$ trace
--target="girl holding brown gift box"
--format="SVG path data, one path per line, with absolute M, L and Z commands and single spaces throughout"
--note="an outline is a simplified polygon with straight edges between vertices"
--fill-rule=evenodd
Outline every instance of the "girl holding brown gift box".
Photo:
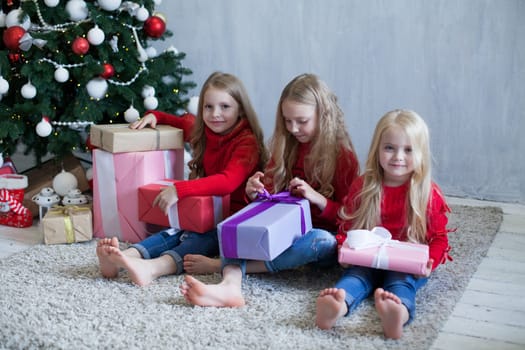
M 241 289 L 244 273 L 273 272 L 296 268 L 311 263 L 325 266 L 337 264 L 336 220 L 338 211 L 353 179 L 358 175 L 359 167 L 352 143 L 345 126 L 343 113 L 338 105 L 336 96 L 332 93 L 323 81 L 313 74 L 302 74 L 293 79 L 283 90 L 277 108 L 275 129 L 270 144 L 271 160 L 264 173 L 258 172 L 250 178 L 246 187 L 246 194 L 253 199 L 266 188 L 270 193 L 277 193 L 288 190 L 292 195 L 307 199 L 310 205 L 313 228 L 295 241 L 290 247 L 271 261 L 264 261 L 237 259 L 223 259 L 223 279 L 219 284 L 206 285 L 189 275 L 185 275 L 185 281 L 181 286 L 181 290 L 186 300 L 193 304 L 203 306 L 236 307 L 246 304 Z
M 376 226 L 382 226 L 392 234 L 392 239 L 429 245 L 429 257 L 426 267 L 426 273 L 422 276 L 416 276 L 412 274 L 353 265 L 345 267 L 343 275 L 333 288 L 328 288 L 321 291 L 316 303 L 316 323 L 319 328 L 326 329 L 332 328 L 338 319 L 349 314 L 366 298 L 373 293 L 376 307 L 386 338 L 399 339 L 402 335 L 404 326 L 412 320 L 415 314 L 415 301 L 416 291 L 426 283 L 432 270 L 447 260 L 450 247 L 448 243 L 447 214 L 450 210 L 440 189 L 431 179 L 431 161 L 428 128 L 423 119 L 413 111 L 405 110 L 394 110 L 383 116 L 377 124 L 371 144 L 364 174 L 353 182 L 340 214 L 342 220 L 339 232 L 343 235 L 350 230 L 371 230 Z
M 183 130 L 186 143 L 190 142 L 194 156 L 189 163 L 190 173 L 189 180 L 176 182 L 173 186 L 165 187 L 152 203 L 159 206 L 167 215 L 168 209 L 179 200 L 190 196 L 219 196 L 230 195 L 230 214 L 245 206 L 244 190 L 248 177 L 265 165 L 267 158 L 262 129 L 244 86 L 238 78 L 230 74 L 215 72 L 208 77 L 200 92 L 197 117 L 188 113 L 179 117 L 161 111 L 148 111 L 142 119 L 131 124 L 130 128 L 154 127 L 158 124 L 168 124 Z M 123 251 L 119 250 L 119 241 L 115 238 L 106 238 L 99 241 L 96 249 L 99 260 L 101 273 L 104 277 L 113 278 L 117 276 L 120 268 L 128 270 L 133 283 L 141 286 L 146 285 L 160 276 L 185 272 L 184 256 L 194 253 L 204 259 L 198 260 L 205 264 L 210 262 L 203 258 L 217 256 L 219 252 L 216 228 L 204 233 L 184 231 L 165 230 L 153 235 Z M 192 268 L 199 271 L 198 265 Z

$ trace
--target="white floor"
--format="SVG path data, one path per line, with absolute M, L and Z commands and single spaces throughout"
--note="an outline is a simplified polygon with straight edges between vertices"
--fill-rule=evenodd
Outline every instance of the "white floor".
M 525 279 L 525 255 L 521 252 L 525 247 L 525 205 L 492 202 L 455 198 L 448 198 L 449 204 L 459 204 L 477 206 L 500 206 L 504 213 L 503 223 L 486 257 L 471 280 L 462 298 L 447 321 L 431 349 L 436 350 L 460 349 L 465 350 L 504 350 L 525 349 Z M 43 244 L 43 237 L 38 227 L 38 219 L 31 228 L 16 229 L 0 225 L 0 259 L 38 244 Z

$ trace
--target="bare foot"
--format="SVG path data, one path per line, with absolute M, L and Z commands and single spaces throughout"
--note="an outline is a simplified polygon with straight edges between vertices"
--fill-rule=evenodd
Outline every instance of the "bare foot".
M 240 283 L 237 285 L 226 280 L 221 281 L 221 283 L 213 285 L 207 285 L 189 275 L 185 275 L 184 282 L 180 287 L 182 293 L 186 301 L 194 305 L 203 306 L 226 307 L 240 307 L 245 305 L 245 301 L 242 295 Z
M 96 251 L 99 261 L 101 274 L 107 278 L 113 278 L 118 277 L 119 267 L 109 260 L 109 254 L 107 251 L 106 247 L 113 247 L 119 250 L 119 243 L 117 237 L 111 238 L 105 238 L 101 239 L 97 242 L 97 246 Z
M 119 268 L 126 269 L 129 273 L 131 280 L 139 286 L 144 286 L 149 284 L 157 277 L 153 273 L 152 260 L 146 260 L 141 258 L 131 257 L 127 255 L 118 248 L 111 246 L 105 246 L 107 254 L 107 259 Z
M 186 272 L 192 275 L 219 273 L 221 272 L 221 263 L 220 259 L 215 258 L 211 258 L 201 255 L 188 254 L 185 255 L 183 265 Z
M 375 307 L 380 317 L 385 337 L 392 339 L 400 339 L 403 333 L 403 326 L 408 320 L 409 316 L 407 308 L 402 304 L 400 299 L 396 295 L 381 288 L 377 288 L 374 293 Z
M 338 319 L 342 317 L 347 313 L 348 309 L 345 302 L 346 293 L 344 289 L 328 288 L 321 291 L 316 302 L 316 325 L 321 329 L 329 329 L 333 327 Z

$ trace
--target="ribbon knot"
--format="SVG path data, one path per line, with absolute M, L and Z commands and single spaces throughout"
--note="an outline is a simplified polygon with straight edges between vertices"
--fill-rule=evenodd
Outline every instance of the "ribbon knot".
M 346 242 L 349 247 L 356 250 L 376 247 L 380 249 L 375 256 L 372 267 L 379 269 L 387 269 L 389 264 L 388 261 L 388 256 L 385 248 L 390 245 L 394 245 L 400 241 L 392 240 L 392 235 L 388 230 L 382 227 L 375 227 L 371 230 L 348 230 Z

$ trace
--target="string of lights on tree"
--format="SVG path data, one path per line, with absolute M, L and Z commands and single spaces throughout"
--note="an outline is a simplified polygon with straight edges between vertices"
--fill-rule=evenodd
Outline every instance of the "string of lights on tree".
M 24 143 L 27 152 L 33 151 L 38 161 L 48 153 L 62 155 L 73 150 L 84 150 L 89 125 L 103 123 L 128 123 L 137 119 L 145 110 L 160 109 L 176 113 L 184 109 L 188 101 L 187 92 L 196 85 L 185 78 L 193 72 L 181 63 L 186 54 L 178 51 L 172 44 L 160 53 L 154 46 L 149 45 L 149 41 L 164 40 L 173 34 L 166 29 L 166 16 L 154 10 L 162 0 L 127 1 L 117 0 L 8 0 L 2 2 L 0 13 L 0 31 L 2 35 L 0 46 L 0 153 L 11 154 L 18 143 Z

